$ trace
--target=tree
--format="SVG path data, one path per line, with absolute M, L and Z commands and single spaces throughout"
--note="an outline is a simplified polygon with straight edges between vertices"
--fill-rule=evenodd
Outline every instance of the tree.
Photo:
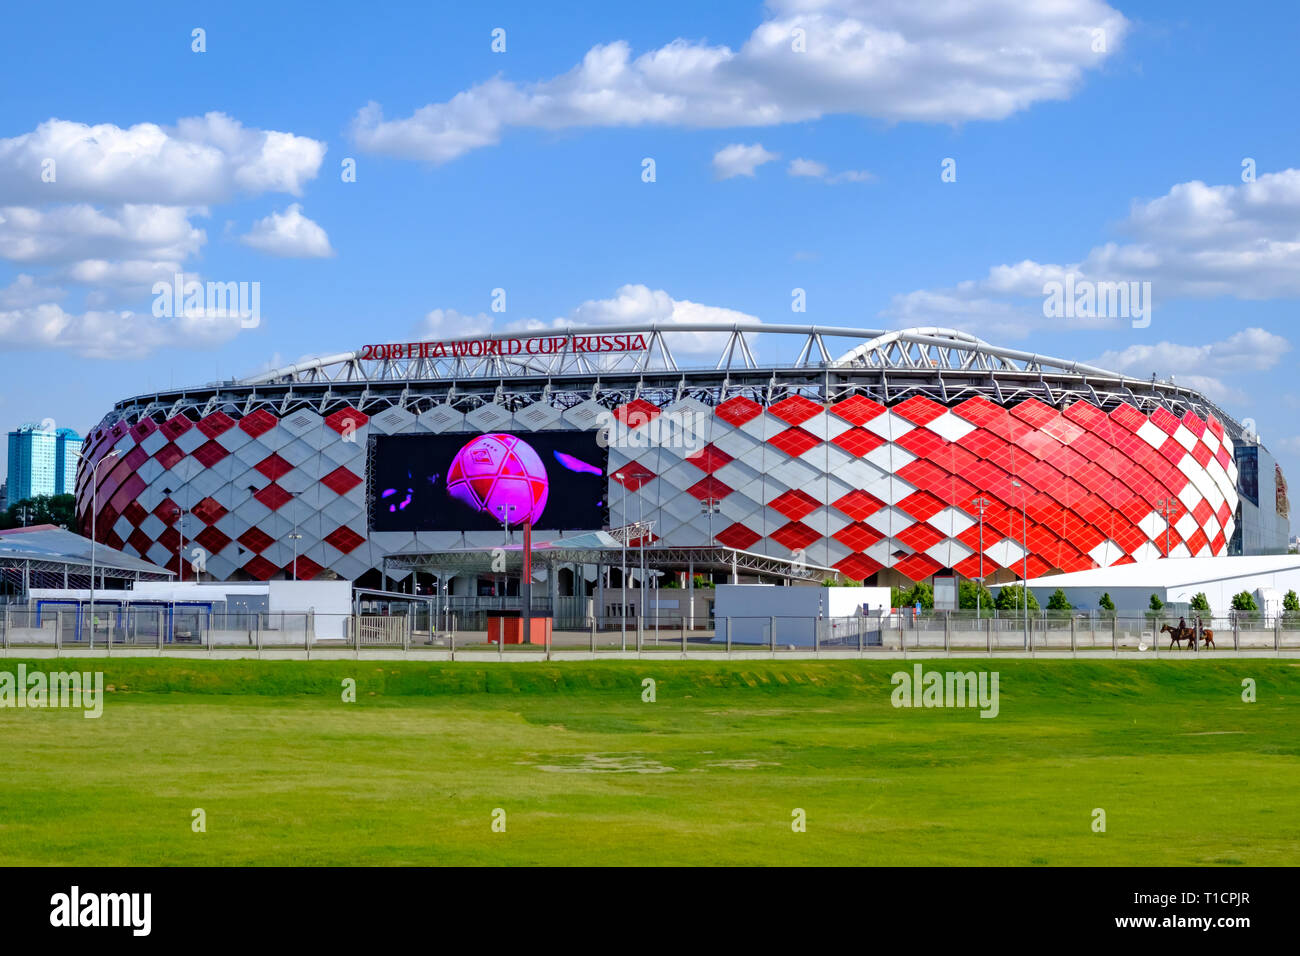
M 1024 609 L 1026 600 L 1025 595 L 1025 590 L 1020 584 L 1012 584 L 1001 587 L 995 601 L 995 605 L 998 610 L 1012 611 Z M 1039 610 L 1039 605 L 1032 591 L 1028 591 L 1028 609 Z
M 1296 591 L 1293 589 L 1288 591 L 1283 600 L 1282 607 L 1285 612 L 1290 613 L 1300 613 L 1300 597 L 1298 597 Z
M 1116 608 L 1108 592 L 1104 592 L 1098 603 L 1099 608 L 1103 611 L 1111 615 L 1115 615 Z
M 75 497 L 70 494 L 49 496 L 40 496 L 15 502 L 9 505 L 6 511 L 0 515 L 0 529 L 45 524 L 65 527 L 69 530 L 76 531 L 75 510 Z
M 1165 605 L 1163 601 L 1155 594 L 1151 594 L 1149 606 L 1151 611 L 1158 612 L 1162 610 Z
M 959 583 L 959 608 L 963 610 L 975 610 L 978 606 L 982 612 L 991 612 L 995 605 L 994 599 L 990 591 L 979 582 L 966 580 Z
M 1243 612 L 1254 612 L 1259 610 L 1258 606 L 1253 596 L 1248 592 L 1243 590 L 1232 597 L 1231 607 L 1234 611 Z
M 891 589 L 891 600 L 895 608 L 912 608 L 919 602 L 924 610 L 934 610 L 934 598 L 932 586 L 925 582 L 918 582 L 909 589 L 895 588 Z
M 1063 590 L 1058 587 L 1050 597 L 1047 608 L 1051 611 L 1068 611 L 1072 610 L 1072 606 Z
M 1213 614 L 1207 598 L 1204 592 L 1198 592 L 1189 603 L 1189 607 L 1191 611 L 1199 613 L 1202 618 L 1211 618 Z

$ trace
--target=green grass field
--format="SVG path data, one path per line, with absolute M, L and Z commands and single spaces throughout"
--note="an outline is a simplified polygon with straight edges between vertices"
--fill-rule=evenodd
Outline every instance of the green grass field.
M 43 670 L 103 668 L 109 692 L 101 720 L 87 720 L 78 710 L 0 710 L 0 865 L 508 864 L 1243 865 L 1300 864 L 1300 665 L 1278 660 L 1148 662 L 1026 661 L 927 661 L 926 670 L 998 670 L 1001 714 L 982 720 L 975 709 L 895 709 L 889 675 L 913 662 L 612 662 L 549 664 L 183 661 L 163 660 L 25 661 Z M 657 680 L 657 702 L 641 702 L 643 677 Z M 1242 702 L 1242 678 L 1257 681 L 1257 703 Z M 341 701 L 344 677 L 357 681 L 356 703 Z M 1092 832 L 1094 807 L 1106 812 L 1106 833 Z M 190 829 L 195 807 L 206 812 L 206 833 Z M 793 809 L 806 811 L 807 831 L 792 832 Z M 492 832 L 495 808 L 506 810 L 506 832 Z M 0 671 L 16 672 L 19 660 L 4 660 Z

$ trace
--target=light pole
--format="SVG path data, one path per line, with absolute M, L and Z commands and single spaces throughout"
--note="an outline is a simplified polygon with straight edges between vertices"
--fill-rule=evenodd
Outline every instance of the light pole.
M 623 488 L 625 525 L 621 543 L 621 642 L 621 650 L 626 651 L 627 584 L 627 541 L 628 533 L 626 523 L 626 502 L 627 488 L 623 482 L 626 477 L 625 473 L 620 471 L 614 474 Z
M 95 593 L 96 555 L 97 481 L 97 468 L 105 462 L 118 457 L 120 453 L 117 449 L 113 449 L 92 466 L 92 526 L 91 545 L 89 610 L 91 629 L 90 641 L 92 648 L 95 628 Z
M 1022 572 L 1023 582 L 1022 589 L 1024 593 L 1024 621 L 1025 649 L 1028 650 L 1029 641 L 1027 572 L 1028 543 L 1027 538 L 1027 516 L 1026 493 L 1021 484 L 1018 480 L 1013 479 L 1011 483 L 1013 487 L 1021 490 L 1022 504 L 1022 539 L 1023 553 Z
M 504 504 L 497 507 L 498 517 L 502 521 L 505 535 L 505 541 L 504 543 L 507 547 L 510 543 L 510 536 L 509 527 L 511 515 L 516 508 L 514 504 Z M 503 573 L 503 577 L 506 581 L 505 591 L 508 592 L 508 578 Z M 501 598 L 507 596 L 502 593 Z
M 1179 500 L 1166 498 L 1158 500 L 1156 505 L 1162 515 L 1166 525 L 1165 532 L 1166 545 L 1164 557 L 1170 557 L 1170 519 L 1178 510 Z
M 184 516 L 189 513 L 189 510 L 176 505 L 172 513 L 176 516 L 177 522 L 177 529 L 179 534 L 178 555 L 178 563 L 179 583 L 184 583 L 184 575 L 183 571 L 184 559 L 184 543 L 183 520 Z M 169 487 L 163 487 L 164 494 L 170 495 L 174 493 Z
M 977 623 L 982 617 L 982 591 L 984 587 L 984 540 L 983 533 L 985 512 L 990 503 L 989 499 L 982 497 L 977 497 L 970 502 L 977 508 L 979 520 L 979 558 L 980 576 L 979 587 L 977 591 Z
M 298 541 L 304 536 L 300 533 L 295 531 L 288 536 L 293 542 L 293 552 L 292 579 L 297 582 Z

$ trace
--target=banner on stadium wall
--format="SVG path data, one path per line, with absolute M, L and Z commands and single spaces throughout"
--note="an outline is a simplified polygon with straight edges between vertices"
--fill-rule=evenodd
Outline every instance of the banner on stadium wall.
M 648 349 L 645 334 L 584 334 L 505 338 L 486 338 L 452 341 L 431 341 L 364 345 L 361 350 L 360 360 L 384 360 L 426 358 L 447 358 L 528 355 L 550 355 L 568 353 L 600 354 L 640 352 Z

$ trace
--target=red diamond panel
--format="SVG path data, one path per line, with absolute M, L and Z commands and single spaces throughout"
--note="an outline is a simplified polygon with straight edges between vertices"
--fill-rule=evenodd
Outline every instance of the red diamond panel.
M 839 530 L 831 537 L 855 551 L 863 551 L 883 538 L 882 534 L 863 522 L 858 521 Z
M 214 524 L 227 514 L 227 509 L 214 498 L 209 496 L 197 503 L 192 510 L 193 514 L 204 523 L 209 525 Z
M 945 505 L 939 498 L 925 491 L 917 491 L 901 500 L 897 506 L 902 510 L 921 521 L 926 520 L 944 509 Z
M 942 569 L 942 564 L 925 554 L 914 554 L 894 564 L 894 569 L 908 579 L 914 581 L 919 581 L 930 577 Z
M 688 456 L 684 459 L 707 473 L 711 474 L 733 460 L 730 455 L 710 443 L 699 451 Z
M 253 578 L 259 580 L 269 580 L 277 574 L 279 569 L 264 557 L 257 555 L 244 565 L 244 570 Z
M 768 412 L 791 425 L 799 425 L 821 412 L 823 406 L 803 396 L 793 395 L 770 406 Z
M 944 539 L 945 535 L 928 524 L 919 522 L 894 535 L 895 539 L 906 545 L 914 551 L 924 551 Z
M 636 491 L 656 477 L 655 473 L 637 462 L 630 462 L 621 466 L 610 476 L 630 491 Z
M 619 405 L 614 410 L 614 414 L 622 423 L 630 428 L 635 428 L 649 423 L 661 414 L 661 409 L 649 401 L 637 398 L 630 402 Z
M 197 534 L 194 540 L 210 554 L 216 554 L 226 547 L 232 539 L 214 526 L 207 526 Z
M 369 416 L 349 406 L 334 412 L 325 418 L 325 424 L 342 435 L 352 434 L 365 425 L 369 420 Z
M 196 425 L 207 438 L 212 439 L 227 431 L 235 425 L 235 421 L 223 412 L 216 412 L 203 418 Z
M 230 453 L 218 442 L 210 440 L 193 452 L 193 457 L 206 468 L 211 468 Z
M 946 411 L 945 407 L 923 396 L 916 396 L 891 407 L 890 411 L 918 425 L 925 425 L 937 418 L 941 417 Z
M 293 466 L 277 454 L 273 453 L 254 467 L 269 479 L 275 481 L 292 470 Z
M 365 541 L 363 537 L 351 529 L 345 526 L 340 526 L 322 539 L 344 554 L 349 553 Z
M 715 415 L 732 425 L 737 427 L 751 420 L 762 413 L 762 406 L 750 399 L 743 396 L 736 396 L 719 404 L 715 409 Z
M 321 483 L 339 495 L 343 495 L 361 483 L 362 479 L 345 467 L 340 466 L 322 478 Z
M 711 499 L 718 500 L 724 498 L 734 490 L 711 474 L 692 485 L 686 491 L 701 501 Z
M 248 434 L 255 438 L 274 428 L 279 420 L 265 409 L 259 409 L 241 418 L 238 423 L 239 427 Z
M 865 429 L 856 427 L 845 431 L 833 438 L 832 442 L 849 453 L 859 457 L 864 456 L 884 444 L 886 440 Z
M 312 580 L 323 570 L 323 566 L 301 554 L 297 558 L 296 566 L 292 560 L 282 569 L 287 578 L 301 580 Z
M 821 440 L 814 435 L 798 427 L 793 427 L 777 434 L 766 441 L 792 457 L 797 457 L 819 444 Z
M 183 452 L 172 442 L 160 448 L 154 457 L 162 466 L 165 470 L 169 470 L 185 457 Z
M 144 556 L 152 546 L 153 542 L 145 533 L 137 528 L 132 531 L 126 542 L 139 556 Z
M 161 428 L 165 436 L 169 441 L 173 441 L 188 431 L 194 426 L 193 422 L 182 414 L 178 414 L 162 424 Z
M 867 422 L 880 416 L 885 410 L 884 406 L 860 395 L 854 395 L 830 406 L 830 411 L 842 419 L 856 426 L 860 426 Z
M 798 521 L 791 521 L 769 535 L 770 538 L 793 552 L 801 550 L 821 538 L 821 534 Z
M 273 511 L 278 509 L 292 498 L 291 494 L 278 485 L 272 482 L 254 494 L 254 498 Z
M 258 528 L 252 527 L 239 536 L 238 541 L 243 547 L 255 554 L 259 554 L 274 543 L 274 539 Z
M 866 492 L 859 490 L 854 490 L 843 496 L 833 503 L 836 508 L 854 520 L 860 520 L 874 513 L 884 506 L 883 502 Z
M 801 490 L 789 490 L 771 501 L 769 506 L 791 520 L 798 520 L 815 510 L 819 507 L 819 502 L 810 495 Z
M 741 550 L 747 549 L 760 539 L 761 535 L 742 524 L 737 522 L 715 535 L 715 540 L 724 546 Z
M 847 557 L 836 563 L 834 567 L 848 579 L 854 581 L 864 581 L 883 567 L 880 563 L 865 555 L 855 554 Z

